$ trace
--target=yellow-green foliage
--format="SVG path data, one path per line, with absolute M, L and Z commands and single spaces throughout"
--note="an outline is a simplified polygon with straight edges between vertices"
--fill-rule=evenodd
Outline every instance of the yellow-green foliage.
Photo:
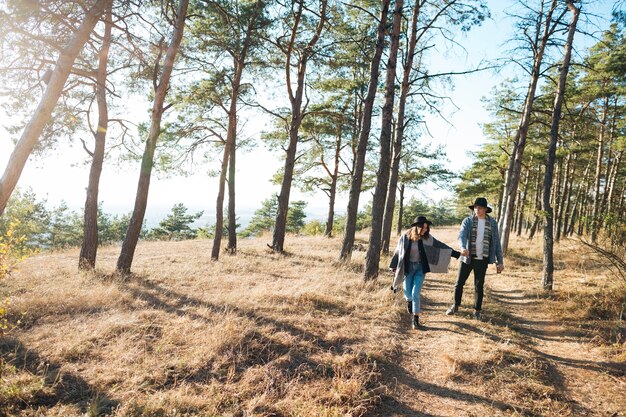
M 8 278 L 20 260 L 24 259 L 27 255 L 24 250 L 23 244 L 25 240 L 25 236 L 20 236 L 16 235 L 15 231 L 19 226 L 19 221 L 15 220 L 10 223 L 4 235 L 0 235 L 0 283 Z M 8 300 L 0 300 L 0 335 L 7 331 L 8 326 L 5 317 Z

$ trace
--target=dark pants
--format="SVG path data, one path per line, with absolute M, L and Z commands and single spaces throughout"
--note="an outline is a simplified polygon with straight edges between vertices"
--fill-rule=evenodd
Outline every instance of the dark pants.
M 455 284 L 455 305 L 460 307 L 463 291 L 463 287 L 473 269 L 474 272 L 474 309 L 480 311 L 482 307 L 483 294 L 483 290 L 486 272 L 488 265 L 488 259 L 478 259 L 472 258 L 470 265 L 460 261 L 460 267 L 458 273 L 457 280 Z

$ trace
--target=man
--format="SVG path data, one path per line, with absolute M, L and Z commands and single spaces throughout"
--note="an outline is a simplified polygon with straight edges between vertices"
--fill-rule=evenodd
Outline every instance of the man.
M 504 270 L 502 251 L 497 224 L 496 220 L 488 215 L 493 210 L 488 206 L 486 198 L 482 197 L 476 199 L 473 205 L 468 206 L 474 213 L 463 220 L 459 235 L 459 240 L 461 249 L 460 266 L 455 286 L 454 303 L 445 313 L 451 315 L 457 312 L 461 302 L 463 291 L 463 287 L 473 269 L 474 273 L 474 318 L 480 321 L 482 305 L 484 281 L 487 268 L 490 263 L 497 263 L 496 269 L 498 274 Z

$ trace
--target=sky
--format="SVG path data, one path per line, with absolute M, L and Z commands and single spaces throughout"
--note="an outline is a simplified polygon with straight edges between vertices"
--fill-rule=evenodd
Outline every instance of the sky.
M 488 71 L 457 77 L 454 82 L 454 89 L 447 92 L 457 108 L 449 104 L 441 109 L 447 120 L 428 115 L 426 120 L 431 137 L 424 140 L 445 146 L 449 160 L 448 167 L 457 172 L 471 164 L 471 152 L 476 150 L 484 141 L 481 124 L 490 120 L 480 100 L 506 78 L 515 74 L 514 68 L 506 68 L 500 72 Z M 32 188 L 39 198 L 46 198 L 50 206 L 56 206 L 63 201 L 78 212 L 84 205 L 89 166 L 75 166 L 76 162 L 85 155 L 77 146 L 51 152 L 44 158 L 30 157 L 18 183 L 20 189 Z M 492 19 L 455 39 L 466 51 L 457 48 L 452 53 L 439 45 L 436 65 L 442 69 L 457 71 L 474 67 L 482 60 L 493 60 L 505 56 L 504 42 L 512 36 L 511 20 L 505 14 L 505 9 L 514 3 L 508 0 L 489 0 Z M 208 177 L 206 168 L 189 177 L 165 178 L 152 175 L 146 218 L 149 227 L 153 226 L 168 213 L 174 204 L 182 203 L 193 211 L 204 210 L 205 214 L 200 220 L 204 225 L 213 220 L 218 178 Z M 245 225 L 255 210 L 260 207 L 261 201 L 279 192 L 279 186 L 270 184 L 270 179 L 282 165 L 279 155 L 260 146 L 251 152 L 239 153 L 237 157 L 237 210 L 240 222 Z M 105 161 L 101 179 L 99 200 L 103 202 L 104 212 L 120 214 L 132 211 L 137 184 L 139 163 L 116 166 Z M 308 218 L 324 220 L 327 212 L 327 198 L 324 193 L 304 194 L 292 187 L 291 200 L 306 200 Z M 0 111 L 0 168 L 3 172 L 17 136 L 11 136 L 4 128 L 4 124 L 9 118 Z M 449 192 L 427 185 L 421 193 L 436 201 L 450 196 Z M 612 1 L 597 2 L 597 11 L 608 17 Z M 347 203 L 347 195 L 338 198 L 335 208 L 337 213 L 344 213 Z M 364 192 L 360 200 L 360 207 L 371 199 L 371 193 Z M 130 109 L 138 114 L 147 113 L 144 108 Z M 248 121 L 248 127 L 254 136 L 254 128 Z M 260 135 L 260 127 L 255 134 Z M 604 27 L 609 27 L 605 20 Z

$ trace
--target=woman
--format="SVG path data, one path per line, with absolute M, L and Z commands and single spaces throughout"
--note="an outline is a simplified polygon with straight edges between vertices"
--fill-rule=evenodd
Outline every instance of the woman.
M 395 274 L 391 289 L 395 292 L 402 279 L 404 279 L 404 295 L 407 302 L 407 310 L 413 317 L 412 325 L 414 329 L 420 329 L 419 318 L 421 289 L 427 272 L 440 273 L 446 273 L 451 257 L 459 258 L 460 252 L 454 250 L 430 235 L 430 227 L 433 223 L 424 216 L 418 216 L 411 225 L 409 230 L 400 238 L 390 263 L 389 267 Z

